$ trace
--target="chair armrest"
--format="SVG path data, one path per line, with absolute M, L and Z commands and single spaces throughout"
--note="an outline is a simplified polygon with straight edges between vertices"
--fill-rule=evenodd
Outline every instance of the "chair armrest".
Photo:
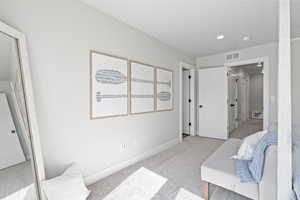
M 277 145 L 271 145 L 267 150 L 265 156 L 265 163 L 264 167 L 263 174 L 261 181 L 259 184 L 259 200 L 273 200 L 277 199 Z

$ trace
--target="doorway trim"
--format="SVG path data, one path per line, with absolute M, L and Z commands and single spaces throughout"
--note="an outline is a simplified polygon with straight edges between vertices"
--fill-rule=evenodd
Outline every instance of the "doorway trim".
M 268 129 L 269 127 L 270 105 L 270 101 L 271 99 L 269 95 L 269 57 L 261 57 L 259 58 L 251 59 L 238 61 L 230 63 L 225 63 L 225 67 L 226 67 L 228 71 L 230 67 L 238 66 L 256 63 L 261 62 L 263 62 L 264 69 L 263 88 L 264 89 L 263 96 L 263 120 L 263 129 Z
M 190 71 L 191 75 L 190 94 L 191 98 L 190 113 L 191 125 L 190 130 L 190 134 L 191 136 L 195 136 L 196 124 L 196 120 L 195 122 L 196 116 L 196 111 L 195 107 L 196 103 L 195 86 L 195 75 L 196 67 L 193 65 L 189 64 L 185 62 L 180 62 L 179 73 L 179 119 L 180 123 L 179 124 L 179 139 L 180 143 L 181 143 L 183 139 L 182 136 L 182 122 L 183 118 L 182 113 L 183 108 L 182 107 L 182 100 L 183 96 L 182 87 L 182 73 L 183 69 L 191 70 Z

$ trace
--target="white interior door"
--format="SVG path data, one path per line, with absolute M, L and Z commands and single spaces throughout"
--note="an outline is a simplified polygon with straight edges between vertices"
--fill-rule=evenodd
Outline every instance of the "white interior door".
M 0 169 L 6 168 L 25 161 L 25 157 L 22 150 L 16 131 L 15 126 L 13 122 L 11 114 L 5 94 L 1 93 L 0 94 Z
M 182 120 L 183 133 L 188 134 L 189 136 L 190 132 L 190 124 L 189 126 L 190 120 L 190 101 L 189 103 L 190 97 L 190 81 L 189 77 L 190 75 L 190 71 L 188 70 L 183 70 L 182 75 L 182 85 L 183 83 L 182 91 L 183 99 L 182 104 L 183 102 L 182 110 L 183 122 Z
M 199 75 L 198 86 L 198 102 L 199 134 L 201 136 L 215 138 L 224 139 L 228 139 L 228 113 L 227 104 L 228 90 L 227 67 L 220 67 L 217 68 L 202 69 L 198 71 Z

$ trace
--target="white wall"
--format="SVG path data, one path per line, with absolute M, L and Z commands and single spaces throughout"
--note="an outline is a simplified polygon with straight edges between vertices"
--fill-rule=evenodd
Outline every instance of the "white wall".
M 270 73 L 269 92 L 270 96 L 269 101 L 270 111 L 269 120 L 269 124 L 271 129 L 276 129 L 277 123 L 277 80 L 278 50 L 278 44 L 274 43 L 269 43 L 271 44 L 267 44 L 253 47 L 244 49 L 240 49 L 232 52 L 240 52 L 240 60 L 245 60 L 258 58 L 263 57 L 269 57 L 269 75 Z M 200 67 L 205 67 L 223 65 L 225 64 L 225 55 L 230 52 L 225 52 L 219 54 L 203 57 L 197 58 L 197 65 L 200 69 Z
M 10 65 L 11 51 L 12 48 L 11 39 L 2 33 L 0 31 L 0 81 L 5 81 L 9 80 L 10 71 L 8 66 Z
M 18 53 L 15 39 L 12 38 L 2 33 L 0 33 L 0 81 L 8 81 L 13 82 L 15 79 L 16 71 L 19 67 Z
M 291 47 L 291 52 L 292 72 L 292 118 L 293 124 L 295 129 L 294 130 L 298 135 L 299 143 L 300 141 L 300 88 L 299 90 L 300 82 L 300 39 L 293 41 Z
M 293 143 L 296 144 L 293 149 L 293 170 L 294 176 L 299 176 L 300 174 L 299 166 L 300 162 L 299 157 L 300 159 L 300 151 L 299 153 L 300 147 L 300 102 L 300 88 L 299 90 L 300 82 L 300 40 L 299 40 L 292 42 L 291 49 L 291 55 L 292 71 L 291 76 L 292 74 L 292 121 L 294 126 L 293 129 Z
M 250 77 L 250 117 L 252 112 L 253 111 L 263 111 L 263 74 L 251 74 Z
M 8 81 L 0 81 L 0 93 L 9 93 L 10 92 L 10 88 L 9 83 Z
M 188 62 L 194 62 L 191 58 L 126 25 L 115 20 L 77 1 L 69 0 L 28 0 L 24 1 L 14 0 L 1 0 L 0 7 L 0 19 L 18 28 L 27 35 L 33 81 L 41 139 L 43 153 L 48 177 L 56 175 L 72 162 L 77 162 L 83 170 L 84 176 L 91 176 L 121 162 L 134 157 L 172 140 L 178 140 L 179 122 L 179 62 L 184 60 Z M 166 67 L 174 70 L 175 111 L 98 120 L 90 120 L 89 115 L 89 49 L 96 50 L 133 59 L 154 65 Z M 125 151 L 121 149 L 121 143 L 125 143 L 129 146 Z

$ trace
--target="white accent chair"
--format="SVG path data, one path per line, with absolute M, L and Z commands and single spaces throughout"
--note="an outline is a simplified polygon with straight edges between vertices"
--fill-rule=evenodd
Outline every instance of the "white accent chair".
M 277 146 L 273 145 L 267 149 L 265 160 L 264 171 L 261 182 L 259 184 L 253 183 L 241 183 L 239 178 L 235 172 L 235 161 L 232 159 L 230 157 L 236 154 L 241 144 L 242 140 L 233 138 L 228 140 L 221 146 L 202 164 L 201 169 L 201 175 L 203 183 L 203 197 L 205 200 L 209 200 L 209 183 L 216 185 L 244 196 L 254 200 L 277 200 Z

